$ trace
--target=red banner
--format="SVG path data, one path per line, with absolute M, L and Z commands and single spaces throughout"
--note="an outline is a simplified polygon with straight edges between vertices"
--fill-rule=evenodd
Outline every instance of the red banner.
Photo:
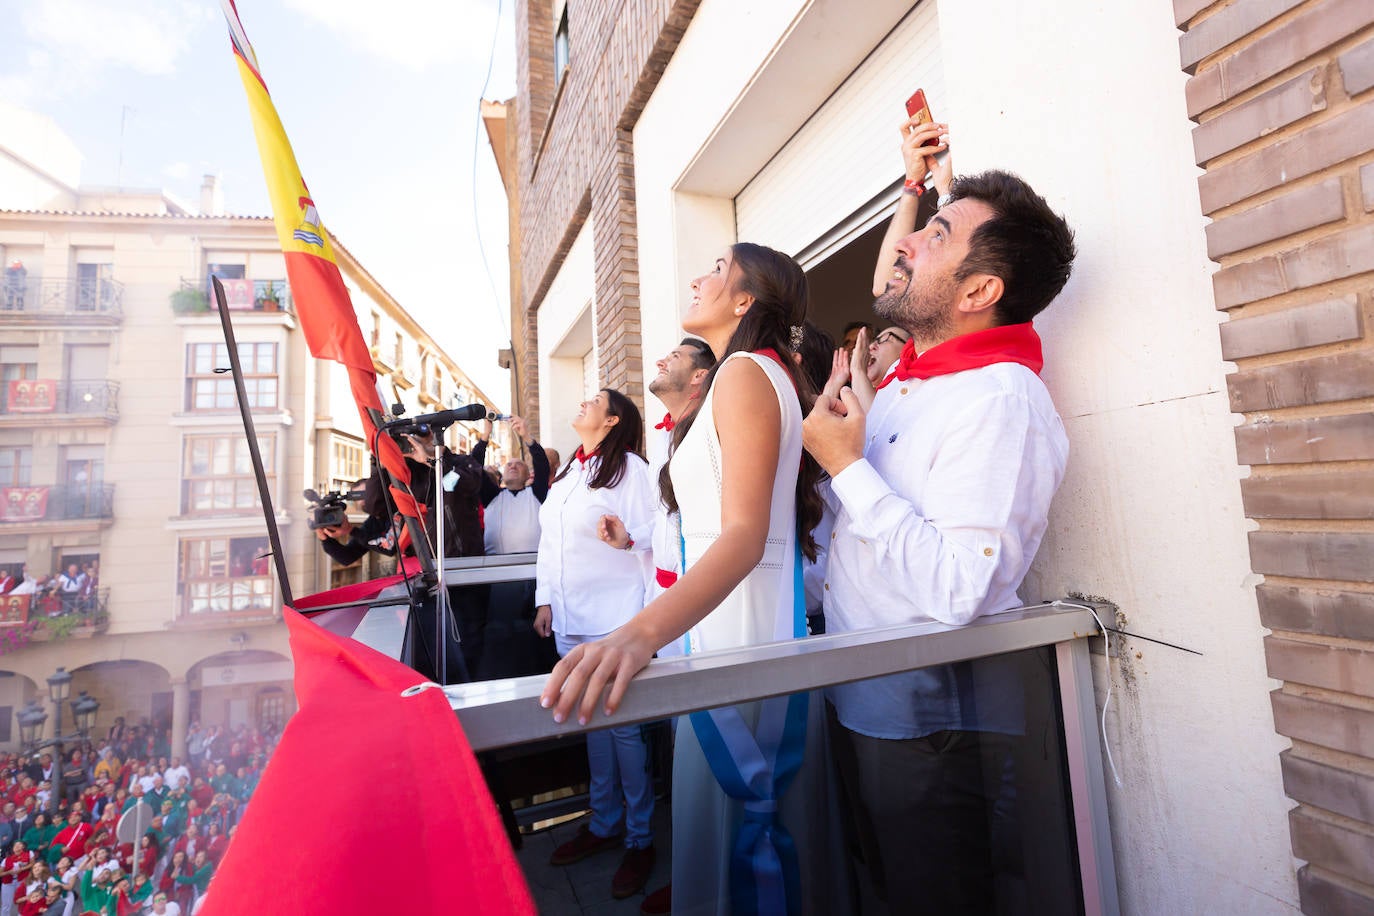
M 9 487 L 0 489 L 0 521 L 25 521 L 40 520 L 45 517 L 49 492 L 49 487 Z
M 221 278 L 221 283 L 225 291 L 226 303 L 230 309 L 241 310 L 250 310 L 254 308 L 253 287 L 251 281 L 244 279 L 227 279 Z
M 57 401 L 57 380 L 35 379 L 21 379 L 8 381 L 7 404 L 7 411 L 14 413 L 30 412 L 34 413 L 55 411 Z
M 409 914 L 416 916 L 535 916 L 534 905 L 486 784 L 447 697 L 440 689 L 409 690 L 424 681 L 415 671 L 355 641 L 332 634 L 288 608 L 283 610 L 291 641 L 298 710 L 290 720 L 215 877 L 216 891 L 209 892 L 202 916 L 256 916 L 283 913 L 326 913 L 338 916 Z M 360 871 L 360 857 L 404 863 L 404 880 L 393 880 Z M 264 881 L 265 868 L 282 875 L 306 876 L 298 880 Z
M 8 595 L 0 596 L 0 626 L 19 625 L 27 622 L 29 614 L 31 595 Z

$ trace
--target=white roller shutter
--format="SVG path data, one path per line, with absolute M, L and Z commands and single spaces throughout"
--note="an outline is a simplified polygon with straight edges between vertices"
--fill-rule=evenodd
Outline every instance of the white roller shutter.
M 897 127 L 902 121 L 905 102 L 917 88 L 923 88 L 936 119 L 943 118 L 944 90 L 936 4 L 926 0 L 910 12 L 735 198 L 738 240 L 765 244 L 803 259 L 805 267 L 817 262 L 845 239 L 825 238 L 843 224 L 842 236 L 852 237 L 880 220 L 890 200 L 888 192 L 901 177 Z

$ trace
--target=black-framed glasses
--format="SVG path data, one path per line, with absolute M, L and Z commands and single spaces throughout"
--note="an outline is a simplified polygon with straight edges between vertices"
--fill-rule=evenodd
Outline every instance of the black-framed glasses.
M 898 343 L 904 346 L 908 339 L 902 337 L 891 331 L 885 331 L 877 336 L 874 342 L 876 345 L 880 345 L 890 340 Z

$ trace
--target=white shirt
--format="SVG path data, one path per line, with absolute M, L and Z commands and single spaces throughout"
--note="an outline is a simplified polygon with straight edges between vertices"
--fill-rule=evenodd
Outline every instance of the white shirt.
M 1034 372 L 1016 363 L 1001 363 L 924 380 L 894 381 L 879 391 L 867 416 L 864 455 L 834 478 L 826 496 L 836 514 L 824 588 L 827 633 L 934 620 L 957 625 L 1021 605 L 1016 593 L 1046 530 L 1049 505 L 1065 473 L 1068 439 L 1046 388 Z M 887 710 L 864 690 L 878 682 L 862 682 L 829 692 L 846 727 L 878 737 L 907 737 L 928 733 L 904 703 Z
M 138 782 L 142 789 L 145 795 L 154 788 L 157 774 L 144 776 L 139 778 Z
M 599 539 L 596 529 L 601 515 L 617 515 L 630 531 L 642 529 L 649 523 L 656 496 L 645 461 L 634 454 L 627 456 L 624 474 L 617 485 L 593 490 L 587 486 L 601 460 L 595 456 L 583 463 L 571 458 L 568 474 L 552 485 L 540 512 L 541 531 L 536 571 L 536 606 L 551 605 L 553 631 L 565 636 L 596 637 L 612 632 L 645 606 L 645 583 L 650 573 L 648 550 L 623 551 L 609 546 Z
M 170 767 L 164 772 L 163 777 L 165 787 L 172 790 L 180 788 L 188 784 L 191 778 L 189 770 L 186 766 L 181 765 L 176 767 Z
M 626 529 L 635 543 L 635 550 L 648 548 L 652 568 L 646 588 L 646 603 L 662 594 L 667 589 L 658 582 L 658 569 L 677 577 L 682 571 L 682 549 L 678 512 L 669 513 L 663 504 L 661 491 L 658 484 L 660 472 L 668 460 L 673 432 L 666 429 L 651 428 L 646 431 L 646 439 L 651 446 L 649 468 L 655 499 L 650 523 L 640 530 Z M 656 652 L 660 658 L 682 655 L 681 640 L 674 640 Z
M 531 487 L 526 486 L 516 492 L 504 488 L 484 509 L 484 545 L 486 554 L 505 554 L 537 551 L 540 538 L 540 504 Z

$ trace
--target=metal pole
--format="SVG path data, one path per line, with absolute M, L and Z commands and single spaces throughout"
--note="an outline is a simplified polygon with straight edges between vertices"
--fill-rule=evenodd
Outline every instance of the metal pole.
M 53 701 L 56 708 L 55 719 L 55 732 L 57 756 L 53 770 L 54 777 L 53 782 L 53 811 L 56 812 L 63 792 L 62 779 L 62 774 L 65 763 L 65 754 L 63 744 L 61 740 L 62 734 L 62 701 Z
M 445 510 L 442 475 L 444 446 L 442 437 L 448 430 L 436 428 L 432 431 L 435 439 L 435 454 L 433 474 L 436 539 L 435 555 L 439 560 L 436 565 L 436 600 L 435 604 L 436 620 L 436 680 L 443 685 L 448 684 L 447 667 L 446 625 L 449 608 L 444 575 L 445 540 L 444 535 Z
M 212 281 L 225 339 L 240 411 L 266 523 L 269 540 L 284 604 L 289 607 L 294 607 L 285 559 L 276 522 L 275 515 L 248 400 L 231 320 L 223 287 L 218 277 L 212 277 Z
M 1090 916 L 1118 916 L 1120 908 L 1097 715 L 1087 639 L 1077 638 L 1056 643 L 1055 648 L 1074 823 L 1085 912 Z

